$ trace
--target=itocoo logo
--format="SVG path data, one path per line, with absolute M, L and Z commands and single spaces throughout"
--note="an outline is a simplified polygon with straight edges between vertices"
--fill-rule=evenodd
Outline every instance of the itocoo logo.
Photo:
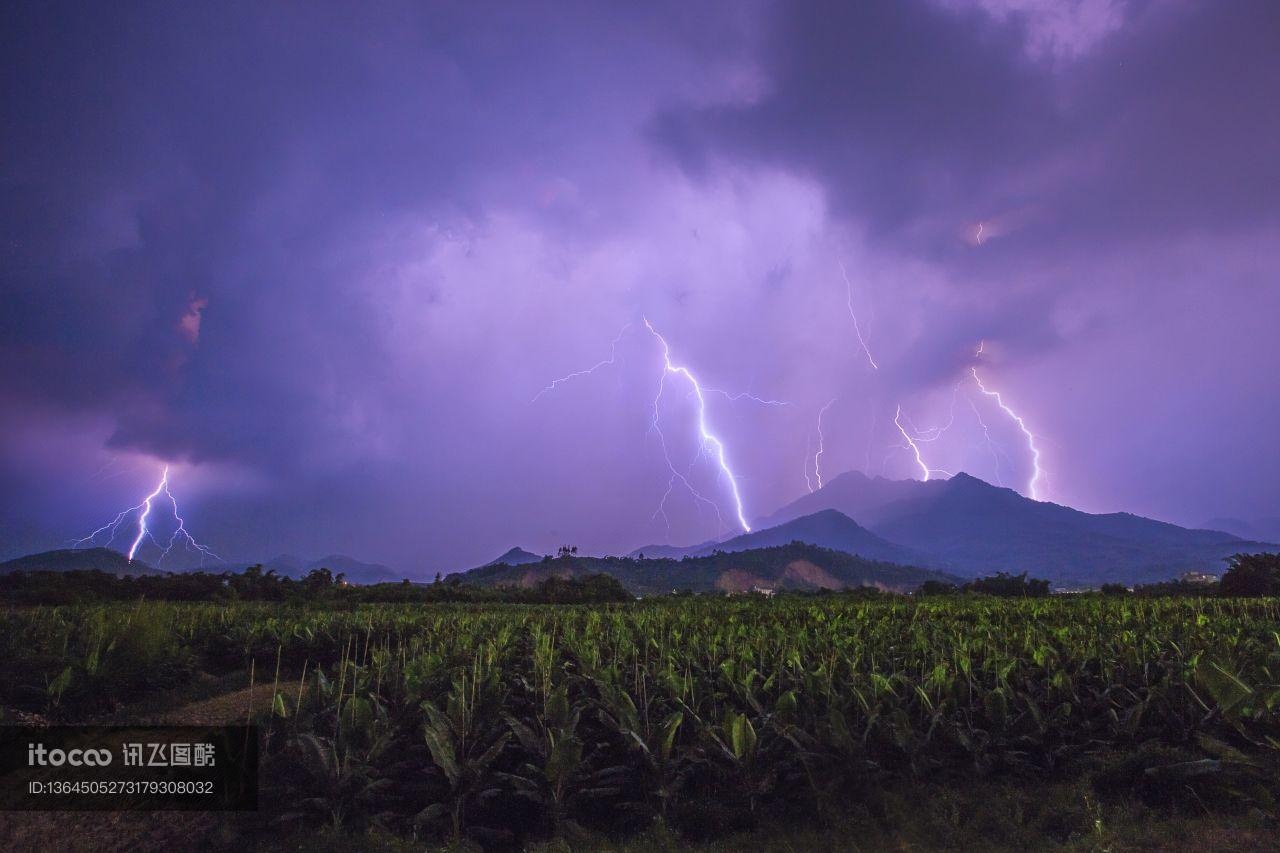
M 28 743 L 28 766 L 37 766 L 106 766 L 112 763 L 113 756 L 109 749 L 77 749 L 64 750 L 55 748 L 47 749 L 44 744 Z

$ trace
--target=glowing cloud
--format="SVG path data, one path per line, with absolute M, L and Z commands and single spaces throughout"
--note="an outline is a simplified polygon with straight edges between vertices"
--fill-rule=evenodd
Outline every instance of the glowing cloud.
M 203 310 L 208 306 L 208 298 L 193 295 L 189 299 L 187 309 L 179 320 L 178 327 L 179 332 L 193 345 L 199 341 Z

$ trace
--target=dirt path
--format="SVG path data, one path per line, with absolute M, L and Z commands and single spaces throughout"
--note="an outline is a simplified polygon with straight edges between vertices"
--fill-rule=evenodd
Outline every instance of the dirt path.
M 244 849 L 243 835 L 237 829 L 246 816 L 234 813 L 186 812 L 20 812 L 0 813 L 0 850 L 25 851 L 121 851 L 177 851 L 195 849 L 206 851 Z M 137 723 L 204 726 L 237 724 L 269 712 L 273 696 L 272 681 L 225 693 L 155 714 L 139 715 L 132 719 L 114 719 L 117 724 Z M 297 696 L 300 681 L 280 682 L 278 688 L 286 697 Z
M 160 715 L 164 723 L 175 725 L 212 726 L 244 723 L 247 719 L 269 712 L 273 697 L 273 683 L 268 682 L 188 704 Z M 296 697 L 300 687 L 299 680 L 278 683 L 276 689 L 287 697 Z

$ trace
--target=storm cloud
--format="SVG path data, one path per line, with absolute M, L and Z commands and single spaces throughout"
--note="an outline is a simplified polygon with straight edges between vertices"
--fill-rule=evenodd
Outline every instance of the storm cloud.
M 653 427 L 662 351 L 639 321 L 647 317 L 708 388 L 707 418 L 724 441 L 749 514 L 759 518 L 804 490 L 818 409 L 827 403 L 825 466 L 913 476 L 891 420 L 898 405 L 922 432 L 953 417 L 956 427 L 928 448 L 938 465 L 1020 485 L 1027 461 L 1016 435 L 990 415 L 1003 455 L 997 471 L 963 384 L 983 341 L 983 368 L 1044 437 L 1051 499 L 1089 509 L 1127 509 L 1190 524 L 1216 515 L 1262 516 L 1280 511 L 1276 401 L 1280 186 L 1280 16 L 1269 2 L 910 2 L 603 5 L 598 3 L 154 6 L 18 6 L 5 11 L 0 202 L 0 544 L 8 553 L 76 538 L 136 501 L 167 462 L 193 528 L 233 558 L 344 552 L 422 574 L 472 565 L 515 545 L 615 553 L 653 541 L 702 542 L 733 519 L 725 482 L 699 452 L 688 389 L 669 376 Z M 533 400 L 550 381 L 609 359 L 614 361 Z M 880 369 L 870 370 L 853 331 L 853 309 Z M 672 483 L 663 444 L 678 470 L 707 501 Z M 789 403 L 762 406 L 738 392 Z

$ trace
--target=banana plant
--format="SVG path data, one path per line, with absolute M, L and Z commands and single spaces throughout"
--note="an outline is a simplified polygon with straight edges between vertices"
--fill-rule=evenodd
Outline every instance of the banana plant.
M 495 678 L 490 677 L 477 684 L 464 675 L 455 682 L 442 709 L 429 702 L 424 702 L 422 707 L 427 719 L 424 725 L 423 737 L 435 767 L 443 777 L 446 789 L 439 799 L 422 809 L 414 819 L 415 826 L 422 827 L 447 820 L 451 837 L 456 840 L 461 839 L 468 822 L 468 811 L 474 804 L 496 795 L 494 766 L 509 741 L 509 733 L 496 728 L 497 708 L 501 706 L 504 695 Z
M 671 803 L 677 794 L 684 779 L 682 762 L 674 754 L 676 739 L 684 720 L 684 713 L 679 709 L 663 715 L 660 709 L 648 705 L 642 715 L 628 692 L 615 684 L 597 681 L 596 686 L 600 697 L 597 703 L 598 716 L 608 729 L 621 736 L 631 751 L 640 761 L 657 802 L 656 812 L 663 823 L 667 822 Z
M 729 709 L 718 724 L 710 724 L 700 721 L 703 734 L 712 745 L 711 753 L 719 764 L 726 769 L 729 776 L 746 800 L 748 811 L 754 815 L 762 798 L 772 793 L 775 788 L 780 768 L 777 763 L 761 760 L 760 740 L 755 727 L 746 715 Z
M 577 798 L 609 796 L 617 793 L 617 788 L 607 784 L 613 768 L 592 774 L 584 764 L 584 746 L 579 733 L 582 710 L 569 702 L 567 683 L 549 689 L 541 713 L 528 722 L 507 711 L 502 715 L 527 758 L 515 772 L 499 774 L 514 787 L 516 794 L 539 805 L 548 818 L 553 835 L 559 837 L 567 830 L 578 831 L 577 825 L 568 819 L 569 808 Z
M 375 809 L 379 798 L 389 786 L 389 782 L 376 773 L 374 766 L 380 756 L 383 743 L 375 743 L 366 751 L 346 747 L 334 739 L 307 733 L 290 736 L 276 759 L 273 773 L 267 777 L 287 780 L 273 789 L 268 785 L 267 796 L 289 804 L 276 820 L 281 823 L 307 823 L 317 816 L 324 816 L 334 830 L 363 825 Z

